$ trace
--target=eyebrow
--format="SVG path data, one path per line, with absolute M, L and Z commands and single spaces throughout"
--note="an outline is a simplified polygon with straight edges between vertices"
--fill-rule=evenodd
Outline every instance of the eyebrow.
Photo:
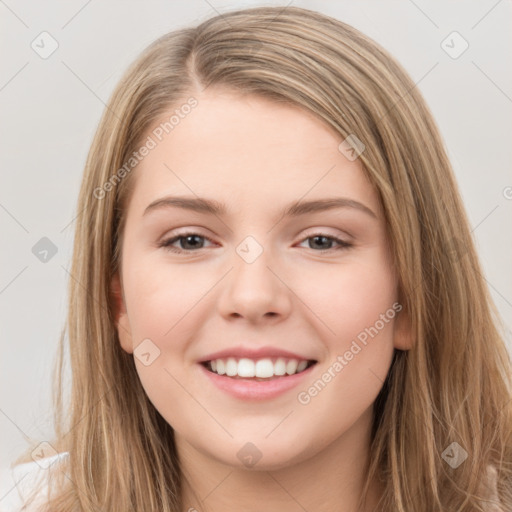
M 362 203 L 352 199 L 340 197 L 334 197 L 307 201 L 297 201 L 288 205 L 281 213 L 281 217 L 296 217 L 301 215 L 329 210 L 336 208 L 352 208 L 365 213 L 376 219 L 377 215 L 368 207 Z M 174 196 L 168 196 L 156 200 L 147 206 L 143 214 L 143 217 L 152 211 L 174 207 L 176 207 L 196 212 L 224 216 L 227 211 L 226 204 L 210 199 L 196 197 Z

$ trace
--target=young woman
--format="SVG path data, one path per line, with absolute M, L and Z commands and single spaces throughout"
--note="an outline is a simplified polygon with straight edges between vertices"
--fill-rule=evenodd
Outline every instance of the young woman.
M 222 14 L 197 26 L 166 34 L 147 48 L 122 78 L 105 111 L 89 153 L 79 199 L 67 331 L 73 378 L 70 412 L 63 415 L 61 395 L 57 395 L 56 439 L 45 446 L 48 491 L 39 510 L 64 511 L 115 510 L 160 511 L 295 510 L 363 512 L 512 511 L 512 451 L 511 364 L 471 238 L 467 219 L 439 132 L 417 88 L 399 64 L 377 44 L 347 24 L 301 8 L 263 7 Z

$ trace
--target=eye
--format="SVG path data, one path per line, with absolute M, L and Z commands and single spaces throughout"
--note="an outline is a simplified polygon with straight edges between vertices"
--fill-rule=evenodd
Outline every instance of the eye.
M 195 232 L 186 232 L 163 241 L 158 245 L 168 250 L 177 253 L 193 252 L 204 248 L 204 244 L 200 240 L 207 240 L 212 242 L 210 239 Z M 341 250 L 351 248 L 352 244 L 335 237 L 320 233 L 317 233 L 306 238 L 302 241 L 312 240 L 314 242 L 309 244 L 309 249 L 321 249 L 317 252 L 322 252 L 332 250 Z M 180 242 L 180 247 L 174 247 L 175 242 Z M 331 247 L 333 242 L 339 246 L 337 247 Z M 329 245 L 329 247 L 325 247 L 325 245 Z
M 302 241 L 313 240 L 313 246 L 310 242 L 308 247 L 312 249 L 319 245 L 324 245 L 324 247 L 320 247 L 320 251 L 316 252 L 322 252 L 332 250 L 342 250 L 350 248 L 353 244 L 347 242 L 335 237 L 320 233 L 309 236 Z M 333 240 L 339 246 L 334 248 L 330 245 L 332 245 Z M 326 242 L 329 247 L 325 247 Z
M 158 247 L 163 247 L 168 250 L 172 252 L 180 253 L 187 252 L 193 252 L 194 250 L 203 249 L 202 244 L 197 239 L 202 239 L 206 240 L 211 241 L 210 239 L 199 234 L 194 232 L 188 232 L 175 236 L 160 243 Z M 175 243 L 179 241 L 183 241 L 179 244 L 182 246 L 181 248 L 173 247 L 174 242 Z

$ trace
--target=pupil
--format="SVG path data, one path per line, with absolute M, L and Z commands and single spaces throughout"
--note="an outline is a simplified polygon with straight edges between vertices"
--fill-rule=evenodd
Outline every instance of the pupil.
M 326 238 L 328 237 L 322 236 L 317 236 L 313 237 L 313 240 L 315 240 L 315 242 L 319 240 L 319 239 L 321 240 L 323 239 L 324 241 L 329 239 Z
M 185 244 L 188 244 L 190 240 L 197 239 L 201 238 L 196 235 L 189 235 L 184 238 L 185 240 Z M 197 247 L 197 245 L 195 245 L 192 241 L 192 248 Z

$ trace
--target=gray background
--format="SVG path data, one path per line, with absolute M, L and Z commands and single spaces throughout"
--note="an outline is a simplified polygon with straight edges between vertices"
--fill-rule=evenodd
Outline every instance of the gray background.
M 161 1 L 102 1 L 37 2 L 0 0 L 0 34 L 2 51 L 0 87 L 1 130 L 0 137 L 2 184 L 0 191 L 0 215 L 3 247 L 0 264 L 1 348 L 0 428 L 2 443 L 0 468 L 6 468 L 32 438 L 43 440 L 52 438 L 51 409 L 51 371 L 58 339 L 65 317 L 76 201 L 86 155 L 104 105 L 123 71 L 141 50 L 161 34 L 231 9 L 260 5 L 287 5 L 283 2 Z M 459 182 L 490 291 L 505 325 L 508 346 L 512 348 L 510 329 L 512 325 L 512 191 L 512 130 L 511 1 L 502 0 L 454 2 L 404 0 L 400 1 L 295 1 L 291 5 L 318 10 L 355 26 L 389 50 L 408 71 L 429 104 L 444 139 Z M 455 30 L 470 44 L 468 50 L 454 60 L 440 45 Z M 42 46 L 40 34 L 46 30 L 58 43 L 57 51 L 44 60 L 31 47 L 32 41 Z M 31 250 L 42 237 L 48 237 L 59 251 L 45 263 L 39 260 Z M 461 44 L 448 42 L 456 51 Z

